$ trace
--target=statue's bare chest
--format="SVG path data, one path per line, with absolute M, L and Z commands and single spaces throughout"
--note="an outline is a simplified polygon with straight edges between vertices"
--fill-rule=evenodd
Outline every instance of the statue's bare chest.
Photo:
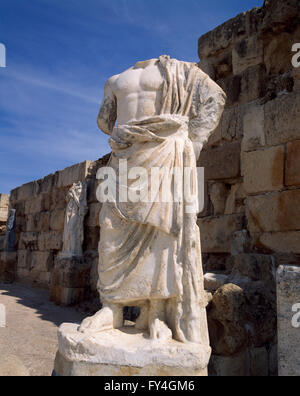
M 156 92 L 161 90 L 164 81 L 159 68 L 155 65 L 148 67 L 144 69 L 132 69 L 124 72 L 117 77 L 113 84 L 113 90 L 116 96 L 125 96 L 136 93 L 138 94 L 145 91 Z

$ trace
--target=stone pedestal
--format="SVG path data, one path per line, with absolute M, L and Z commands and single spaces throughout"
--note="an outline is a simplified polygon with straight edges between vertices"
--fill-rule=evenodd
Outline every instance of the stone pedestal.
M 77 304 L 84 300 L 85 296 L 85 287 L 89 284 L 90 268 L 90 264 L 86 262 L 85 258 L 76 256 L 68 257 L 60 256 L 55 259 L 55 265 L 51 275 L 50 296 L 51 301 L 59 305 L 69 306 L 72 305 Z
M 172 340 L 163 343 L 150 340 L 148 334 L 137 330 L 133 327 L 126 327 L 98 333 L 91 335 L 83 334 L 78 332 L 79 325 L 73 324 L 63 324 L 58 331 L 59 349 L 55 362 L 54 374 L 61 376 L 206 376 L 208 363 L 210 358 L 211 351 L 210 347 L 194 344 L 185 344 Z
M 300 307 L 300 267 L 288 266 L 280 266 L 277 273 L 277 293 L 278 315 L 278 364 L 279 376 L 300 376 L 300 317 L 299 313 Z

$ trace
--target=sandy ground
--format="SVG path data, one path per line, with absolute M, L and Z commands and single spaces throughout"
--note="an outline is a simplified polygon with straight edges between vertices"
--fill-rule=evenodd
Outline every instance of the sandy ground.
M 56 306 L 49 301 L 49 295 L 47 291 L 15 284 L 9 285 L 0 283 L 0 303 L 6 307 L 6 328 L 0 328 L 0 376 L 15 375 L 44 376 L 50 376 L 52 373 L 54 360 L 58 346 L 57 343 L 57 329 L 62 322 L 80 323 L 83 318 L 82 314 L 70 308 L 64 308 Z

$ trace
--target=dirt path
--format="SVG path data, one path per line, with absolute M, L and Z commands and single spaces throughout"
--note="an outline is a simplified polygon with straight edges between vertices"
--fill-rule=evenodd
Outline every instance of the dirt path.
M 7 285 L 0 283 L 0 304 L 4 305 L 6 309 L 6 328 L 0 328 L 0 376 L 11 375 L 50 376 L 52 372 L 55 355 L 58 347 L 57 342 L 57 328 L 61 323 L 66 322 L 79 323 L 83 318 L 82 314 L 70 308 L 57 307 L 49 301 L 49 295 L 47 291 L 15 284 Z

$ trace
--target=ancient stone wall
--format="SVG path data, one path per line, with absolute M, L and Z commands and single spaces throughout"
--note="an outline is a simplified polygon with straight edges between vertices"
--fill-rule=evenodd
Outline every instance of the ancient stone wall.
M 222 87 L 228 96 L 227 105 L 219 127 L 213 134 L 202 152 L 199 165 L 205 167 L 206 177 L 206 205 L 199 219 L 204 259 L 206 286 L 214 295 L 208 310 L 213 356 L 211 363 L 211 374 L 220 375 L 271 375 L 277 372 L 276 301 L 275 272 L 279 264 L 300 264 L 300 160 L 300 69 L 292 67 L 292 45 L 300 42 L 300 3 L 296 0 L 266 0 L 264 6 L 242 14 L 206 34 L 199 39 L 200 66 Z
M 50 175 L 41 180 L 35 181 L 22 186 L 12 191 L 10 198 L 10 207 L 16 209 L 16 236 L 15 251 L 16 257 L 14 267 L 14 280 L 34 285 L 50 288 L 52 275 L 56 257 L 62 248 L 65 211 L 67 205 L 66 198 L 67 192 L 74 182 L 87 181 L 88 207 L 88 213 L 85 218 L 84 253 L 85 264 L 89 265 L 84 267 L 84 278 L 79 270 L 68 273 L 68 279 L 63 285 L 59 285 L 60 293 L 57 297 L 57 290 L 52 291 L 56 302 L 66 304 L 75 303 L 91 297 L 92 293 L 96 294 L 98 253 L 98 244 L 100 235 L 99 220 L 99 214 L 101 206 L 96 200 L 96 190 L 97 186 L 96 173 L 97 169 L 106 164 L 108 157 L 102 159 L 94 162 L 86 161 Z M 11 263 L 15 257 L 12 253 L 2 252 L 0 261 L 2 261 L 2 273 L 5 266 L 13 267 Z

